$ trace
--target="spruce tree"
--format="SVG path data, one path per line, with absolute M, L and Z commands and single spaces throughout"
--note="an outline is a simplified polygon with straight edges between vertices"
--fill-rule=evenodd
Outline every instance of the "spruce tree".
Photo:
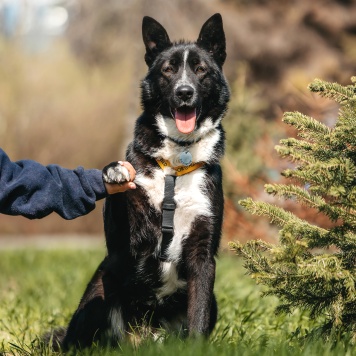
M 231 243 L 231 247 L 243 258 L 248 272 L 256 282 L 267 286 L 265 294 L 278 296 L 280 302 L 275 312 L 291 312 L 297 308 L 310 312 L 311 319 L 322 315 L 318 330 L 327 335 L 332 331 L 342 332 L 351 330 L 356 333 L 356 144 L 356 77 L 352 77 L 352 84 L 347 86 L 316 80 L 309 85 L 310 90 L 320 95 L 334 100 L 340 105 L 339 114 L 334 126 L 330 127 L 312 118 L 297 112 L 288 112 L 283 115 L 283 122 L 298 129 L 298 138 L 283 139 L 275 149 L 281 156 L 295 162 L 295 167 L 282 172 L 290 184 L 268 184 L 264 187 L 267 193 L 315 209 L 330 221 L 329 228 L 322 228 L 299 218 L 293 213 L 275 205 L 263 202 L 256 202 L 250 198 L 240 201 L 241 205 L 251 213 L 267 217 L 280 227 L 278 244 L 272 244 L 261 241 L 250 241 L 244 244 Z

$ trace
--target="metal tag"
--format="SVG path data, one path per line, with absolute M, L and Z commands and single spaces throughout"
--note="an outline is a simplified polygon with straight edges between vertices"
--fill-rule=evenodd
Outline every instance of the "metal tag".
M 190 152 L 188 151 L 183 151 L 185 152 L 181 152 L 179 158 L 182 165 L 187 166 L 191 165 L 192 161 L 192 156 Z

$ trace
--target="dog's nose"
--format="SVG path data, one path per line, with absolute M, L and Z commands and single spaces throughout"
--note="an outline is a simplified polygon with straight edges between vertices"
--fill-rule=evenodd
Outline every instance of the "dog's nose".
M 178 87 L 176 91 L 177 96 L 178 96 L 181 100 L 186 101 L 189 99 L 191 99 L 194 93 L 194 89 L 191 86 L 187 85 L 183 85 L 183 86 Z

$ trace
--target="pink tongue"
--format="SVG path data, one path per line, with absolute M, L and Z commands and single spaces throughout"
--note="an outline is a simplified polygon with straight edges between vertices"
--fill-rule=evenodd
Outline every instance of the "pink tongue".
M 191 109 L 183 110 L 185 109 L 181 110 L 176 110 L 175 115 L 175 119 L 176 125 L 179 131 L 185 134 L 187 134 L 191 132 L 195 129 L 196 115 L 196 111 L 195 109 Z

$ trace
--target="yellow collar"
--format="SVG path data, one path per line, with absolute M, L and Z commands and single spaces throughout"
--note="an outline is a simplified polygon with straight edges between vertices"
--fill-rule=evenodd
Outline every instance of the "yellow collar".
M 192 164 L 188 166 L 184 166 L 172 167 L 169 161 L 162 158 L 156 160 L 161 169 L 164 170 L 164 168 L 169 167 L 173 169 L 176 173 L 176 176 L 181 176 L 191 172 L 201 167 L 206 163 L 204 162 L 199 162 Z

